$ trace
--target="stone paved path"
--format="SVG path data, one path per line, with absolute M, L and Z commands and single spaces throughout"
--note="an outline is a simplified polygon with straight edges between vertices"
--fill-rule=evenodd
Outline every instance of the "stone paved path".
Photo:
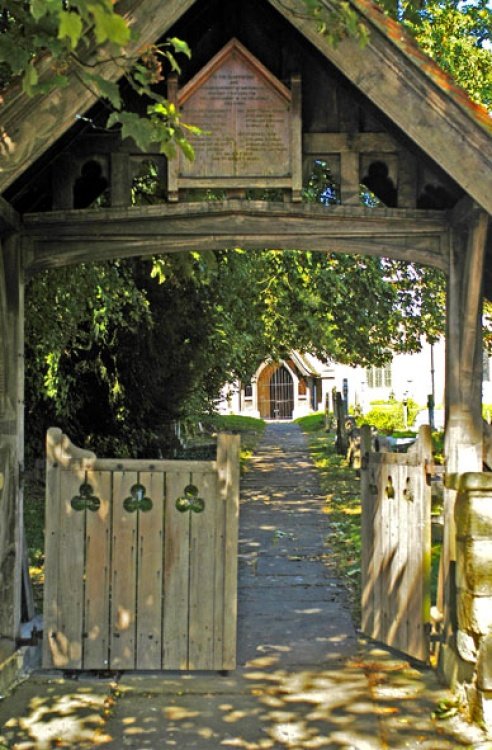
M 55 747 L 149 750 L 243 748 L 247 750 L 319 749 L 324 750 L 377 750 L 485 748 L 481 735 L 457 720 L 440 724 L 431 720 L 431 710 L 442 695 L 431 671 L 412 668 L 404 659 L 358 639 L 349 614 L 345 592 L 330 562 L 330 551 L 327 545 L 328 518 L 322 511 L 324 500 L 301 432 L 292 424 L 271 424 L 242 484 L 241 496 L 238 652 L 238 670 L 224 677 L 213 673 L 176 674 L 126 673 L 116 682 L 85 676 L 70 681 L 57 674 L 40 673 L 31 677 L 0 705 L 0 748 L 3 737 L 12 750 L 50 750 Z

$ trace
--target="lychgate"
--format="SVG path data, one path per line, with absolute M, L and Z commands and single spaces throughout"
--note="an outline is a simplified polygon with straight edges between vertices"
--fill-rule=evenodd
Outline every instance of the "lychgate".
M 75 75 L 66 91 L 47 92 L 30 101 L 16 88 L 6 95 L 1 111 L 0 202 L 1 261 L 0 270 L 0 546 L 0 641 L 7 655 L 14 650 L 21 619 L 23 412 L 23 287 L 25 279 L 45 269 L 102 259 L 227 248 L 275 248 L 368 254 L 425 264 L 442 270 L 447 277 L 445 473 L 482 472 L 483 430 L 481 411 L 481 326 L 483 286 L 490 297 L 489 216 L 492 209 L 491 119 L 485 110 L 472 103 L 414 43 L 369 0 L 351 0 L 350 5 L 369 33 L 365 48 L 347 37 L 334 48 L 305 13 L 302 0 L 175 0 L 169 3 L 130 0 L 121 7 L 130 15 L 141 46 L 172 34 L 187 40 L 194 52 L 177 85 L 170 82 L 169 94 L 214 133 L 195 140 L 196 163 L 168 162 L 158 149 L 144 153 L 134 143 L 101 126 L 102 107 Z M 464 665 L 472 673 L 479 658 L 461 645 L 475 639 L 480 653 L 482 639 L 471 632 L 466 615 L 458 623 L 455 608 L 456 541 L 454 511 L 457 482 L 448 482 L 445 501 L 443 629 L 440 662 L 449 679 L 454 679 Z M 127 504 L 124 530 L 146 526 L 145 497 L 157 503 L 154 479 L 148 467 L 123 486 L 114 474 L 111 486 L 122 488 L 117 500 Z M 72 503 L 70 513 L 87 532 L 100 510 L 91 510 L 91 504 L 110 496 L 96 485 L 95 477 L 85 475 L 74 480 L 62 501 Z M 133 178 L 149 160 L 162 188 L 163 202 L 152 206 L 131 205 Z M 327 163 L 333 178 L 333 189 L 324 206 L 298 201 L 316 162 Z M 95 175 L 108 197 L 106 207 L 97 209 L 84 200 L 83 182 Z M 384 204 L 376 210 L 360 205 L 360 193 L 369 190 Z M 119 577 L 119 551 L 113 543 L 108 575 Z M 196 191 L 213 191 L 216 201 L 197 201 Z M 104 73 L 114 81 L 121 74 L 117 66 L 108 65 Z M 189 480 L 207 504 L 206 487 Z M 79 546 L 90 562 L 90 538 Z M 140 602 L 135 617 L 141 617 L 146 607 Z M 223 119 L 223 140 L 215 131 Z M 81 617 L 90 624 L 90 606 Z M 110 595 L 110 617 L 117 611 Z M 129 587 L 138 599 L 138 583 Z M 205 515 L 196 512 L 197 526 Z M 110 653 L 119 653 L 115 641 Z

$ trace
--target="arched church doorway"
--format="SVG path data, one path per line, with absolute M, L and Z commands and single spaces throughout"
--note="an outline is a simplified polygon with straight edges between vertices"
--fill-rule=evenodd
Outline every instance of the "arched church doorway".
M 258 380 L 258 406 L 261 418 L 266 419 L 292 419 L 294 408 L 294 380 L 287 367 L 283 364 L 269 364 L 262 371 Z
M 294 394 L 293 379 L 286 367 L 282 365 L 272 375 L 270 381 L 270 418 L 275 419 L 291 419 L 293 414 L 294 402 Z

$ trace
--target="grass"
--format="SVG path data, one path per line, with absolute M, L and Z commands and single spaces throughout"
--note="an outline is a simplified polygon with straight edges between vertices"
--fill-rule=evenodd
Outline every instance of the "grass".
M 222 431 L 240 434 L 241 438 L 241 446 L 248 450 L 253 450 L 256 446 L 264 431 L 266 426 L 264 420 L 246 416 L 232 415 L 217 415 L 219 414 L 205 417 L 204 421 L 207 427 L 211 427 L 218 432 Z
M 248 463 L 251 458 L 256 447 L 262 436 L 266 426 L 264 420 L 246 416 L 234 415 L 222 415 L 216 414 L 214 415 L 206 416 L 202 421 L 207 430 L 215 432 L 232 432 L 240 435 L 241 440 L 240 459 L 241 474 L 246 473 Z
M 303 432 L 310 434 L 311 433 L 315 433 L 321 430 L 325 430 L 325 416 L 324 412 L 319 412 L 295 419 L 294 422 L 299 425 Z

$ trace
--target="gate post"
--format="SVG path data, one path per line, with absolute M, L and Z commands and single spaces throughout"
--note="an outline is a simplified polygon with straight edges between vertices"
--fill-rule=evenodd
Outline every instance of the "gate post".
M 453 487 L 457 492 L 455 512 L 457 531 L 457 648 L 470 673 L 465 677 L 462 691 L 471 719 L 483 723 L 488 732 L 492 732 L 492 571 L 489 563 L 492 558 L 492 475 L 488 473 L 467 473 L 453 478 Z
M 374 527 L 375 497 L 370 491 L 369 458 L 371 450 L 371 427 L 365 423 L 361 428 L 360 442 L 361 464 L 361 586 L 361 628 L 364 633 L 372 633 L 374 612 L 371 605 L 374 579 L 373 569 L 374 541 Z
M 0 602 L 0 669 L 8 658 L 15 652 L 21 617 L 23 520 L 22 484 L 23 462 L 23 380 L 24 376 L 23 357 L 23 320 L 24 314 L 23 277 L 19 235 L 14 231 L 6 231 L 0 238 Z M 9 669 L 5 679 L 9 679 Z
M 468 204 L 458 206 L 453 215 L 453 224 L 450 230 L 450 261 L 447 292 L 446 359 L 446 418 L 445 441 L 446 475 L 482 471 L 483 437 L 483 422 L 481 413 L 482 365 L 482 296 L 483 270 L 488 221 L 488 215 L 476 206 Z M 439 653 L 439 668 L 449 685 L 461 680 L 466 667 L 459 655 L 456 643 L 457 624 L 456 607 L 456 530 L 454 514 L 456 492 L 448 482 L 444 497 L 444 532 L 442 554 L 442 578 L 438 595 L 438 605 L 444 615 L 443 640 Z

